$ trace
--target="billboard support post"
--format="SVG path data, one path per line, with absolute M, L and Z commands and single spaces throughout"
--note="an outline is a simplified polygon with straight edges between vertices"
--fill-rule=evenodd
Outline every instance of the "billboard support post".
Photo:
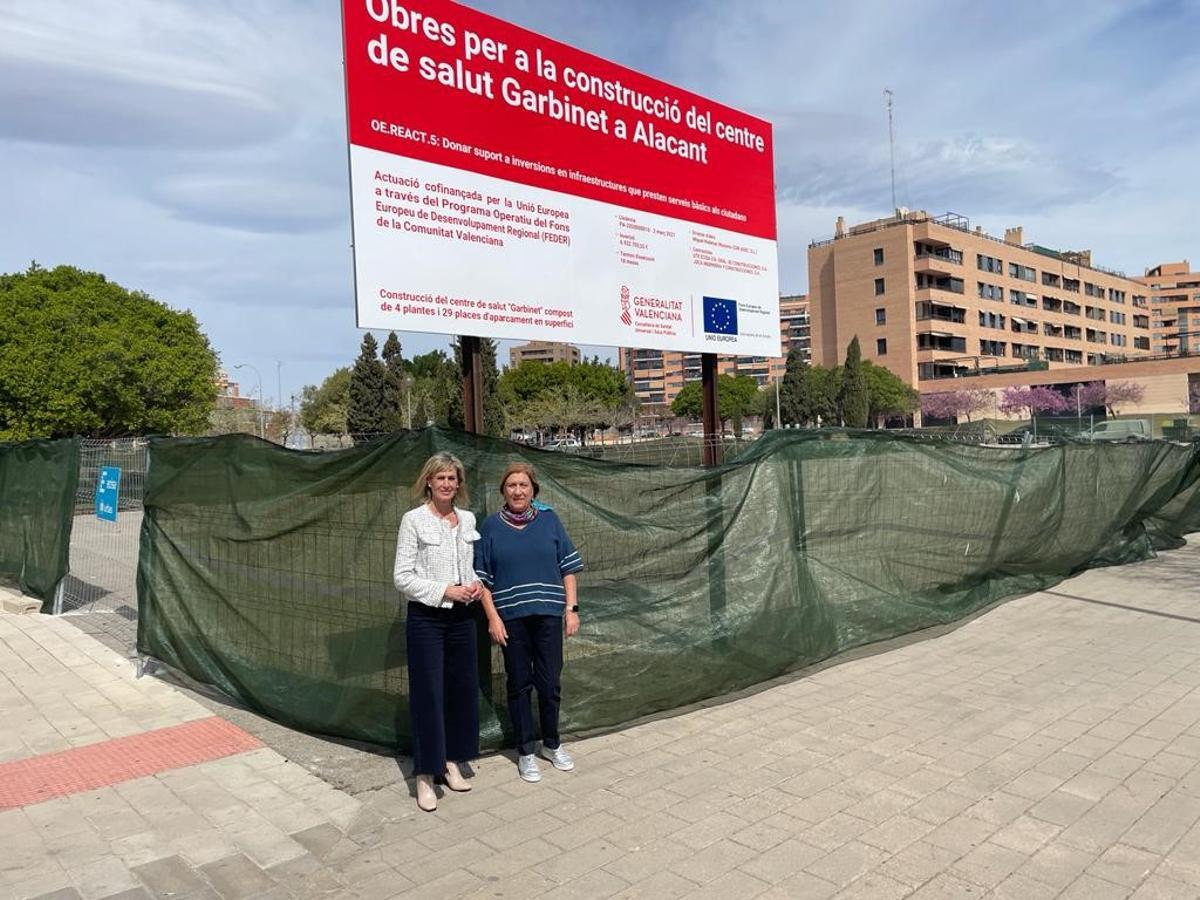
M 702 353 L 701 358 L 701 371 L 702 377 L 701 390 L 702 396 L 703 448 L 703 465 L 714 466 L 718 464 L 718 448 L 721 437 L 720 422 L 718 411 L 717 362 L 717 355 L 712 353 Z
M 461 359 L 464 430 L 469 433 L 483 433 L 483 417 L 482 364 L 480 338 L 476 336 L 465 335 L 461 336 Z

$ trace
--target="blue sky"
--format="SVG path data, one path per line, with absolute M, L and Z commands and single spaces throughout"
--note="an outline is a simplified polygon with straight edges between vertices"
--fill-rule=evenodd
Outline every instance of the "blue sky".
M 807 291 L 807 242 L 831 234 L 838 214 L 853 222 L 888 214 L 890 203 L 885 86 L 895 91 L 898 202 L 909 207 L 964 215 L 993 234 L 1023 224 L 1026 240 L 1064 249 L 1092 248 L 1097 264 L 1135 274 L 1158 262 L 1186 258 L 1200 266 L 1200 116 L 1200 2 L 988 3 L 804 3 L 785 0 L 668 0 L 652 4 L 633 0 L 473 0 L 476 7 L 774 122 L 782 291 Z M 362 334 L 354 327 L 338 4 L 332 0 L 0 0 L 0 271 L 22 271 L 30 261 L 86 267 L 197 315 L 227 368 L 243 362 L 258 367 L 268 399 L 276 394 L 276 362 L 281 361 L 283 399 L 353 360 Z M 408 354 L 446 346 L 444 336 L 401 335 Z

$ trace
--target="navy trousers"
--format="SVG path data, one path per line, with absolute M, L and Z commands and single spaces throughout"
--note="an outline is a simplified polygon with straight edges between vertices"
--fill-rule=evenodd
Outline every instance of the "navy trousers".
M 406 635 L 414 774 L 440 776 L 445 772 L 447 760 L 458 763 L 471 760 L 479 756 L 479 692 L 477 658 L 476 605 L 455 604 L 452 609 L 442 609 L 411 601 L 407 609 Z
M 506 672 L 507 695 L 518 751 L 522 755 L 533 754 L 535 742 L 531 692 L 537 688 L 539 716 L 543 744 L 551 750 L 559 746 L 559 714 L 561 699 L 561 673 L 563 662 L 563 617 L 548 615 L 530 615 L 506 621 L 507 644 L 503 649 Z

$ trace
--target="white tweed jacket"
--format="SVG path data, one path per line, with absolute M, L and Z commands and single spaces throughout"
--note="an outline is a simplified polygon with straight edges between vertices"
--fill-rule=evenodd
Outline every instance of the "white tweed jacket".
M 400 524 L 393 573 L 395 586 L 406 599 L 434 607 L 452 608 L 454 604 L 444 598 L 445 589 L 452 584 L 469 584 L 476 581 L 474 566 L 474 547 L 479 538 L 474 513 L 455 507 L 459 525 L 453 528 L 443 519 L 432 512 L 425 503 L 404 515 Z

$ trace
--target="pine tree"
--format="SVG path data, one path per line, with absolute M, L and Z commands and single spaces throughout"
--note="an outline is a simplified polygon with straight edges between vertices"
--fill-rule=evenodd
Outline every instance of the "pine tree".
M 862 366 L 861 351 L 858 339 L 856 335 L 848 346 L 841 387 L 839 394 L 839 405 L 844 426 L 852 428 L 865 428 L 868 422 L 870 399 L 865 373 Z
M 347 416 L 347 426 L 351 435 L 366 435 L 380 433 L 385 429 L 384 414 L 384 404 L 386 389 L 387 371 L 377 354 L 378 349 L 377 340 L 368 331 L 363 338 L 360 353 L 354 364 L 350 381 L 350 401 Z
M 485 337 L 481 342 L 481 350 L 483 393 L 483 433 L 492 436 L 499 437 L 504 435 L 505 413 L 499 389 L 499 373 L 497 363 L 497 345 L 495 340 Z
M 804 398 L 807 365 L 799 348 L 792 348 L 787 355 L 785 374 L 780 385 L 775 386 L 779 393 L 779 404 L 781 423 L 776 423 L 776 428 L 783 424 L 804 425 L 808 423 L 808 415 L 805 407 Z M 773 417 L 774 410 L 770 410 Z
M 396 333 L 391 331 L 381 352 L 386 374 L 383 407 L 384 430 L 390 432 L 407 428 L 405 412 L 405 393 L 406 377 L 401 345 Z

